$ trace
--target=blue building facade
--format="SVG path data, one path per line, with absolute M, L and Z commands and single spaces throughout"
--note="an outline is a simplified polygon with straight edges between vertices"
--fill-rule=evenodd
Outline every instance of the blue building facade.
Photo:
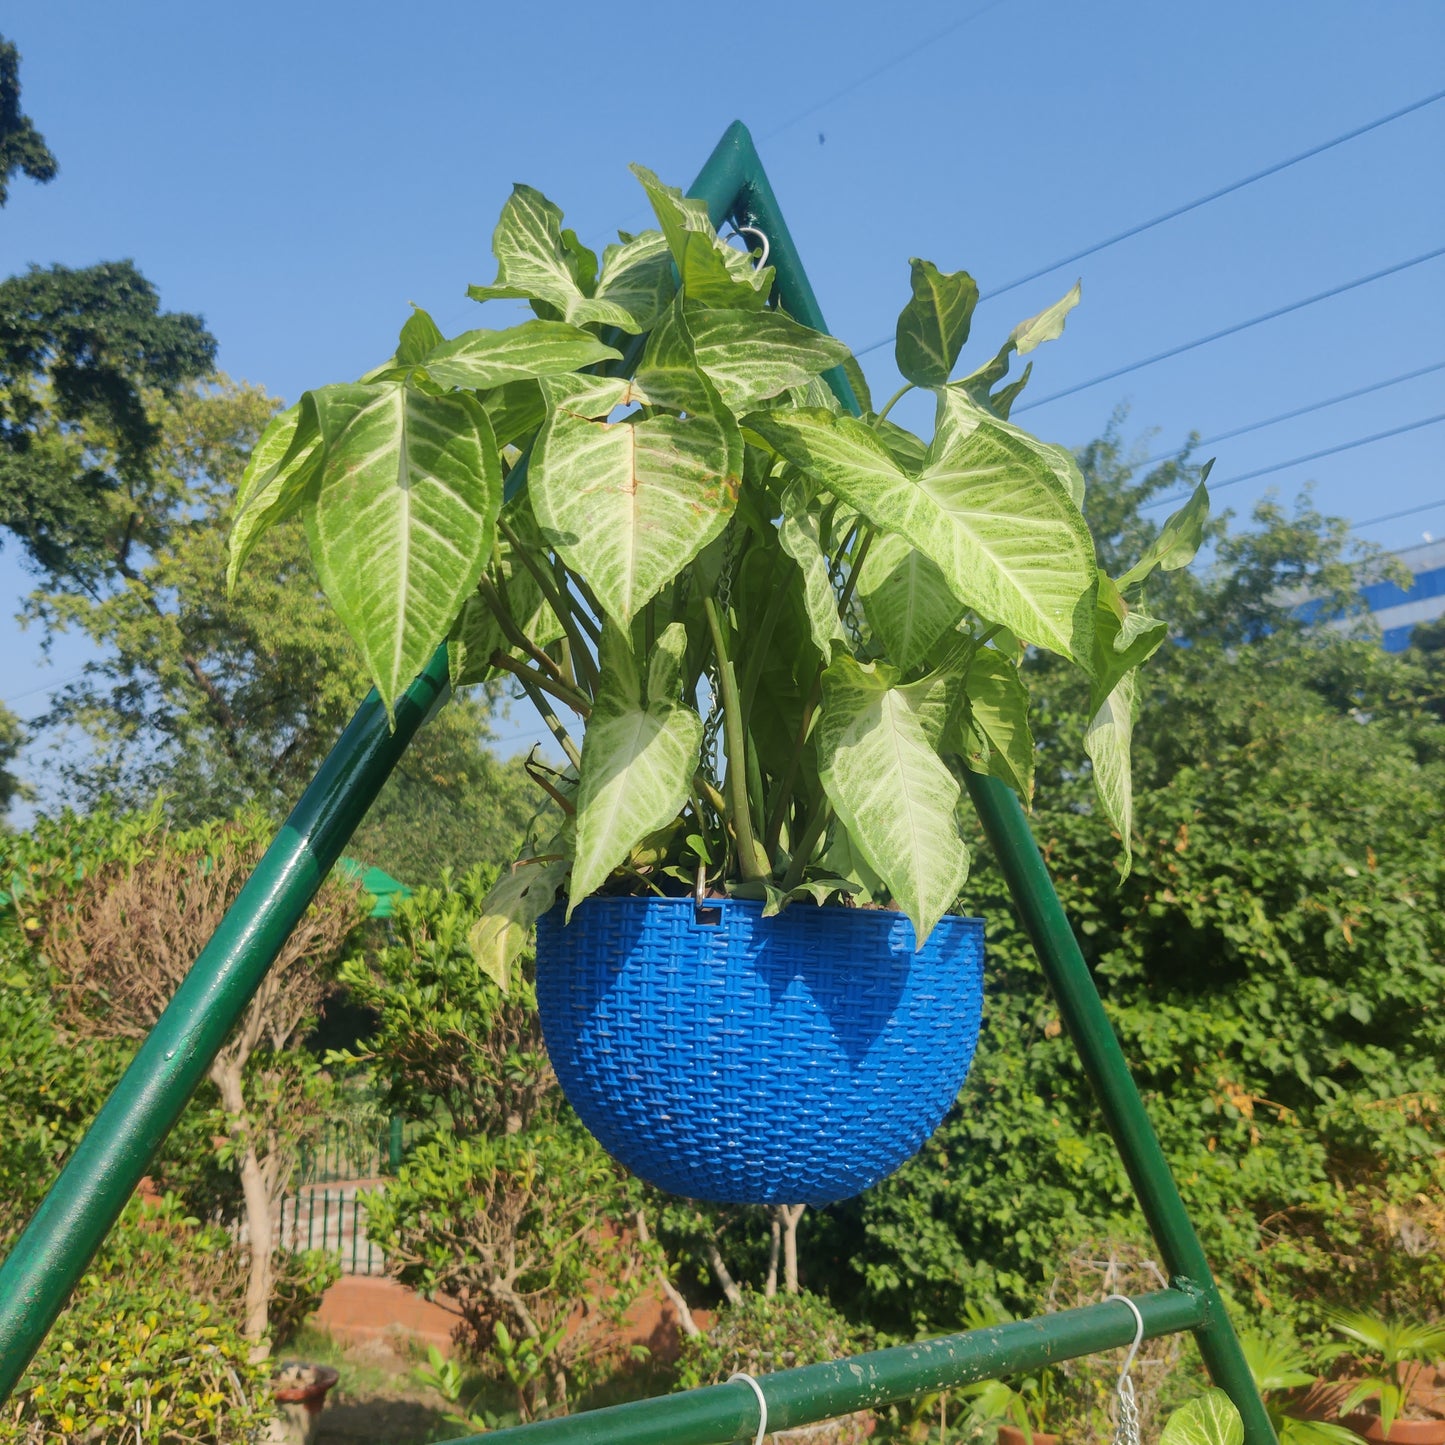
M 1370 612 L 1382 630 L 1385 650 L 1393 652 L 1402 651 L 1408 646 L 1413 628 L 1420 623 L 1434 620 L 1445 614 L 1445 541 L 1431 541 L 1393 554 L 1414 576 L 1414 585 L 1405 591 L 1393 582 L 1382 581 L 1364 586 L 1362 595 Z

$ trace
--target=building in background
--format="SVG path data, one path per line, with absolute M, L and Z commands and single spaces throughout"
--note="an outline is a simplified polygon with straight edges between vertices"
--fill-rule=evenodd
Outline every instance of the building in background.
M 1430 540 L 1419 545 L 1398 551 L 1392 555 L 1405 565 L 1414 576 L 1414 586 L 1404 591 L 1395 582 L 1383 581 L 1370 584 L 1362 589 L 1362 595 L 1371 614 L 1382 630 L 1385 650 L 1392 652 L 1402 651 L 1409 645 L 1411 632 L 1416 625 L 1445 616 L 1445 540 Z

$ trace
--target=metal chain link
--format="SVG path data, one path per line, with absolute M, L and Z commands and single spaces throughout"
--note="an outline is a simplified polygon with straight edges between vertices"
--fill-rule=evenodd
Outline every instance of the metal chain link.
M 718 737 L 722 724 L 721 690 L 717 660 L 714 656 L 706 671 L 710 695 L 708 710 L 705 718 L 701 755 L 703 768 L 710 782 L 720 789 L 722 781 L 719 757 Z M 724 534 L 722 564 L 716 586 L 716 597 L 724 627 L 731 611 L 733 574 L 736 558 L 736 527 L 730 524 Z

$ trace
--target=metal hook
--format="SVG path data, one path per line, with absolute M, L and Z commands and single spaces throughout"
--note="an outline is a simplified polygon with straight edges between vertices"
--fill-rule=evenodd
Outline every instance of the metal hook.
M 752 226 L 735 224 L 730 234 L 740 236 L 755 236 L 762 242 L 762 255 L 757 264 L 757 269 L 766 267 L 770 253 L 770 244 L 768 236 L 759 228 Z
M 736 1372 L 730 1376 L 728 1382 L 743 1381 L 749 1385 L 757 1397 L 760 1413 L 759 1424 L 753 1445 L 763 1445 L 768 1423 L 768 1408 L 766 1398 L 759 1383 L 752 1375 L 745 1372 Z

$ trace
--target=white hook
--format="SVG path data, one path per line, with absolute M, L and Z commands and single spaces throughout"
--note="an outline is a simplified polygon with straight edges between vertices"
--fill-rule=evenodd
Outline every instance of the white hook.
M 766 233 L 759 228 L 745 225 L 734 225 L 731 234 L 742 236 L 755 236 L 761 241 L 763 249 L 762 255 L 757 264 L 759 269 L 766 266 L 770 253 L 770 243 Z
M 1144 1331 L 1142 1315 L 1134 1301 L 1126 1295 L 1112 1294 L 1106 1297 L 1106 1301 L 1119 1301 L 1125 1303 L 1134 1315 L 1136 1322 L 1136 1333 L 1120 1373 L 1120 1381 L 1127 1377 L 1142 1342 Z
M 728 1382 L 743 1381 L 749 1385 L 757 1397 L 760 1413 L 759 1424 L 753 1445 L 763 1445 L 768 1419 L 768 1408 L 765 1396 L 759 1383 L 751 1374 L 744 1372 L 737 1372 L 729 1376 Z

